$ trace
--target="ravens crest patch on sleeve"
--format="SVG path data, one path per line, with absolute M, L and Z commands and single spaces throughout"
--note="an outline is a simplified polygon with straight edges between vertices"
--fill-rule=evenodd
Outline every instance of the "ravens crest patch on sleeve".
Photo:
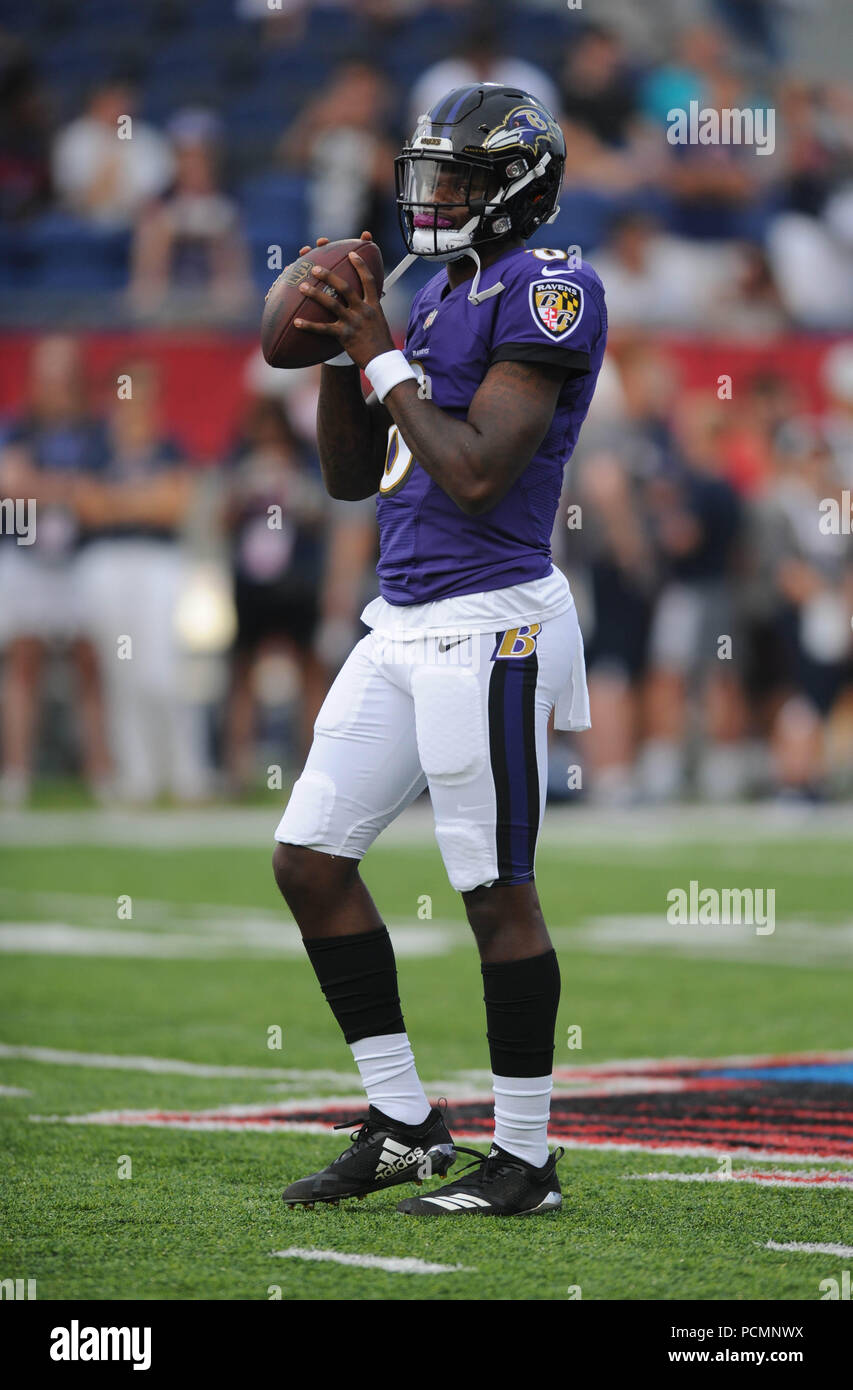
M 576 329 L 581 320 L 584 303 L 583 289 L 566 279 L 551 277 L 533 282 L 530 287 L 530 308 L 534 321 L 553 342 L 561 342 Z

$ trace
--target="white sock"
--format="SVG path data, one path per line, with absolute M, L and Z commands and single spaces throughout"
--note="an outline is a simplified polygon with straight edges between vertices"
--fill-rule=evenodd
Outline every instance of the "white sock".
M 539 1078 L 493 1076 L 495 1128 L 494 1141 L 500 1148 L 539 1168 L 548 1160 L 547 1134 L 553 1081 L 551 1075 Z
M 410 1043 L 406 1032 L 362 1039 L 350 1045 L 370 1104 L 374 1105 L 389 1117 L 407 1125 L 419 1125 L 425 1120 L 431 1108 L 418 1076 Z

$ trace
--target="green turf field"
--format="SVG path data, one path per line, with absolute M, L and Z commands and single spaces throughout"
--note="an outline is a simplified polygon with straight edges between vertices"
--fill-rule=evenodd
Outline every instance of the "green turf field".
M 61 1122 L 61 1117 L 120 1110 L 189 1111 L 357 1094 L 357 1076 L 273 888 L 268 843 L 211 846 L 142 842 L 129 833 L 124 844 L 19 842 L 0 851 L 0 1116 L 4 1162 L 0 1277 L 37 1278 L 39 1298 L 270 1299 L 493 1299 L 563 1300 L 579 1287 L 584 1299 L 819 1299 L 819 1282 L 852 1264 L 832 1255 L 767 1250 L 766 1241 L 853 1244 L 853 1191 L 631 1180 L 654 1170 L 694 1173 L 716 1168 L 714 1159 L 647 1152 L 571 1150 L 561 1164 L 565 1202 L 560 1215 L 500 1223 L 471 1217 L 429 1221 L 399 1216 L 393 1192 L 334 1209 L 285 1211 L 278 1196 L 284 1183 L 327 1162 L 347 1140 L 320 1134 L 191 1131 Z M 539 889 L 559 950 L 564 982 L 555 1061 L 565 1067 L 636 1058 L 708 1058 L 845 1049 L 851 1047 L 850 847 L 844 835 L 654 839 L 634 842 L 603 833 L 573 844 L 568 819 L 564 842 L 552 831 L 539 853 Z M 400 994 L 422 1077 L 433 1094 L 483 1093 L 488 1065 L 478 962 L 430 835 L 374 849 L 364 874 L 399 942 Z M 708 886 L 758 885 L 775 888 L 777 931 L 759 939 L 746 926 L 713 941 L 714 930 L 661 942 L 648 927 L 666 923 L 666 893 L 693 878 Z M 434 1273 L 399 1272 L 274 1254 L 285 1250 L 408 1259 L 445 1267 Z M 135 1059 L 166 1059 L 211 1068 L 157 1071 Z M 582 1050 L 566 1046 L 572 1026 L 582 1027 Z M 274 1028 L 281 1028 L 281 1049 L 267 1046 Z

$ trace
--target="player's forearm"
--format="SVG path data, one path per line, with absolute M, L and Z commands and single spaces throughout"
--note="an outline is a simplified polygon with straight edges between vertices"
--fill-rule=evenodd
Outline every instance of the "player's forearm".
M 536 363 L 505 361 L 493 365 L 472 400 L 466 420 L 460 420 L 420 396 L 416 383 L 411 378 L 390 389 L 384 403 L 416 461 L 465 513 L 476 516 L 496 507 L 534 456 L 550 426 L 564 378 L 563 369 Z
M 323 368 L 317 418 L 319 455 L 324 483 L 331 497 L 343 500 L 359 500 L 372 495 L 378 490 L 384 457 L 380 450 L 374 419 L 362 393 L 359 373 L 353 369 L 342 367 Z
M 417 462 L 465 513 L 474 514 L 485 511 L 499 499 L 495 494 L 495 470 L 487 465 L 484 436 L 468 421 L 459 420 L 420 396 L 415 381 L 405 381 L 391 391 L 385 404 Z

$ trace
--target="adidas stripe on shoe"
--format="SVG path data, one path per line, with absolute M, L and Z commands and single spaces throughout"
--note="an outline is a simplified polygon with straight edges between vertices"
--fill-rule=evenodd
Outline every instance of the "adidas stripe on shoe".
M 397 1211 L 425 1216 L 454 1215 L 502 1216 L 527 1215 L 558 1210 L 562 1204 L 561 1189 L 555 1166 L 565 1150 L 558 1149 L 540 1169 L 494 1145 L 487 1156 L 478 1151 L 457 1147 L 457 1153 L 472 1154 L 475 1161 L 468 1165 L 462 1176 L 428 1196 L 407 1198 L 398 1204 Z
M 406 1126 L 386 1116 L 374 1106 L 369 1106 L 368 1115 L 334 1126 L 338 1129 L 359 1126 L 351 1136 L 352 1145 L 324 1169 L 289 1185 L 281 1195 L 288 1206 L 312 1206 L 317 1202 L 336 1203 L 343 1198 L 359 1197 L 403 1183 L 413 1182 L 419 1184 L 429 1177 L 446 1175 L 455 1159 L 454 1144 L 445 1123 L 442 1109 L 434 1106 L 421 1126 Z

